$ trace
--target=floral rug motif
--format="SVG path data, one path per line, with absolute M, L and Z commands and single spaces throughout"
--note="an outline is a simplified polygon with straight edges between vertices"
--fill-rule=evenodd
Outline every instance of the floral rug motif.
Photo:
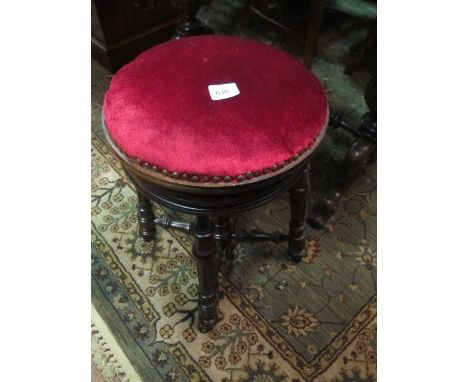
M 219 322 L 212 331 L 205 333 L 197 329 L 197 300 L 198 286 L 196 270 L 191 254 L 192 239 L 183 233 L 159 228 L 154 242 L 145 242 L 138 236 L 135 188 L 126 177 L 121 166 L 105 144 L 100 125 L 101 104 L 99 99 L 108 85 L 109 77 L 93 63 L 93 92 L 92 117 L 92 241 L 91 245 L 93 293 L 93 303 L 101 315 L 105 313 L 110 331 L 115 327 L 115 338 L 134 365 L 142 381 L 274 381 L 376 381 L 376 169 L 373 165 L 357 180 L 336 214 L 323 231 L 308 229 L 307 254 L 299 265 L 287 260 L 287 245 L 261 244 L 241 244 L 236 249 L 237 256 L 231 267 L 224 267 L 220 276 Z M 283 195 L 273 202 L 235 218 L 237 227 L 256 228 L 268 231 L 287 230 L 289 213 L 287 195 Z M 154 205 L 155 215 L 173 213 Z

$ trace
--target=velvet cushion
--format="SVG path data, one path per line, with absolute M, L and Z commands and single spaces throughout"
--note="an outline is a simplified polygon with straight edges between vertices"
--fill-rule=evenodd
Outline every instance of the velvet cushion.
M 112 79 L 104 104 L 104 120 L 110 136 L 121 150 L 127 155 L 169 172 L 214 176 L 230 176 L 234 179 L 241 174 L 263 170 L 284 162 L 302 151 L 314 142 L 326 123 L 328 112 L 328 104 L 319 81 L 293 57 L 263 43 L 243 38 L 217 35 L 209 36 L 187 37 L 162 44 L 150 49 L 119 70 Z M 208 86 L 235 82 L 241 94 L 231 98 L 214 101 L 210 98 Z

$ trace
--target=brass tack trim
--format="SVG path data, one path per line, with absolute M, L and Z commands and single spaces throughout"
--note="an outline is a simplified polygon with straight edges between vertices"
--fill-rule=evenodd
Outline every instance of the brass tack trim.
M 232 181 L 236 181 L 240 182 L 246 179 L 251 179 L 262 175 L 263 174 L 268 174 L 272 171 L 276 171 L 281 168 L 282 168 L 296 160 L 302 155 L 307 152 L 316 145 L 317 139 L 320 138 L 320 142 L 323 138 L 328 122 L 328 112 L 327 114 L 327 118 L 322 130 L 316 138 L 311 140 L 308 144 L 286 160 L 275 164 L 262 170 L 250 171 L 243 174 L 231 176 L 226 176 L 222 177 L 218 176 L 198 176 L 194 174 L 190 175 L 190 179 L 188 173 L 182 173 L 180 176 L 178 172 L 174 171 L 170 173 L 168 170 L 160 168 L 156 165 L 151 164 L 142 160 L 142 159 L 131 156 L 124 150 L 118 147 L 107 132 L 105 132 L 107 138 L 113 148 L 126 158 L 131 163 L 135 163 L 140 166 L 156 172 L 160 172 L 166 176 L 170 176 L 177 180 L 180 177 L 183 181 L 189 180 L 197 183 L 201 179 L 205 182 L 209 182 L 218 183 L 222 180 L 227 183 Z M 102 125 L 105 127 L 104 120 Z
M 249 171 L 247 173 L 238 175 L 233 177 L 229 176 L 224 176 L 222 180 L 226 183 L 237 180 L 239 182 L 249 179 L 274 172 L 299 159 L 301 155 L 308 151 L 313 145 L 315 141 L 311 141 L 308 145 L 286 160 L 276 164 L 271 167 L 268 167 L 262 170 L 256 170 L 255 172 Z M 216 183 L 220 182 L 222 177 L 214 176 L 213 177 L 192 175 L 190 176 L 186 173 L 179 174 L 177 171 L 170 172 L 166 169 L 162 169 L 155 165 L 153 165 L 138 158 L 131 157 L 127 155 L 131 161 L 136 162 L 139 166 L 147 168 L 157 172 L 161 172 L 164 176 L 168 176 L 177 179 L 188 180 L 194 182 L 198 182 L 201 180 L 207 183 L 211 182 Z

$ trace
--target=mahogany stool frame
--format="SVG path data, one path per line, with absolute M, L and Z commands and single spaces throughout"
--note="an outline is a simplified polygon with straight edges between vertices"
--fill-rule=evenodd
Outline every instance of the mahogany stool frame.
M 305 153 L 276 172 L 267 172 L 249 181 L 210 184 L 201 182 L 196 183 L 171 178 L 149 168 L 147 164 L 139 162 L 127 157 L 115 144 L 109 135 L 103 118 L 102 123 L 105 136 L 110 147 L 121 163 L 127 175 L 136 187 L 138 198 L 137 209 L 140 236 L 146 241 L 154 240 L 157 226 L 181 230 L 195 237 L 192 253 L 197 264 L 199 287 L 199 327 L 209 331 L 217 321 L 218 287 L 218 272 L 223 255 L 229 260 L 228 249 L 237 243 L 247 241 L 252 242 L 271 241 L 275 243 L 288 242 L 288 254 L 292 261 L 299 262 L 305 254 L 305 215 L 310 184 L 309 179 L 309 161 L 326 132 L 326 123 L 315 142 Z M 230 215 L 240 213 L 264 205 L 285 191 L 289 192 L 291 214 L 288 235 L 279 232 L 267 233 L 255 230 L 251 231 L 233 232 Z M 180 212 L 195 215 L 195 222 L 190 223 L 155 217 L 152 202 Z

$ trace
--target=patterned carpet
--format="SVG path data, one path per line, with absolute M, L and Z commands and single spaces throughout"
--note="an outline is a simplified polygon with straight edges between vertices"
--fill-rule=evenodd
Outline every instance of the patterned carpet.
M 146 243 L 138 236 L 137 227 L 135 190 L 104 142 L 100 125 L 102 98 L 111 76 L 94 61 L 92 67 L 92 299 L 98 320 L 105 322 L 110 338 L 100 342 L 113 343 L 111 354 L 120 353 L 117 367 L 104 362 L 106 346 L 100 346 L 98 340 L 93 347 L 94 367 L 95 381 L 294 381 L 376 381 L 376 165 L 371 166 L 360 177 L 346 196 L 338 212 L 322 232 L 307 228 L 307 255 L 299 265 L 288 262 L 286 244 L 242 244 L 236 249 L 237 257 L 232 267 L 224 267 L 220 276 L 221 297 L 219 308 L 220 321 L 212 332 L 202 333 L 196 328 L 197 280 L 195 266 L 190 254 L 192 239 L 181 233 L 159 229 L 155 242 Z M 289 217 L 287 195 L 283 196 L 259 209 L 234 217 L 238 228 L 255 228 L 271 231 L 281 228 L 286 231 Z M 345 139 L 330 133 L 312 163 L 312 198 L 319 195 L 342 155 Z M 342 103 L 355 110 L 362 110 L 362 96 L 358 101 L 346 103 L 339 93 L 329 94 L 331 106 Z M 335 70 L 318 59 L 319 78 L 324 82 L 337 79 L 325 70 Z M 155 205 L 156 216 L 168 213 L 175 218 L 180 215 Z

